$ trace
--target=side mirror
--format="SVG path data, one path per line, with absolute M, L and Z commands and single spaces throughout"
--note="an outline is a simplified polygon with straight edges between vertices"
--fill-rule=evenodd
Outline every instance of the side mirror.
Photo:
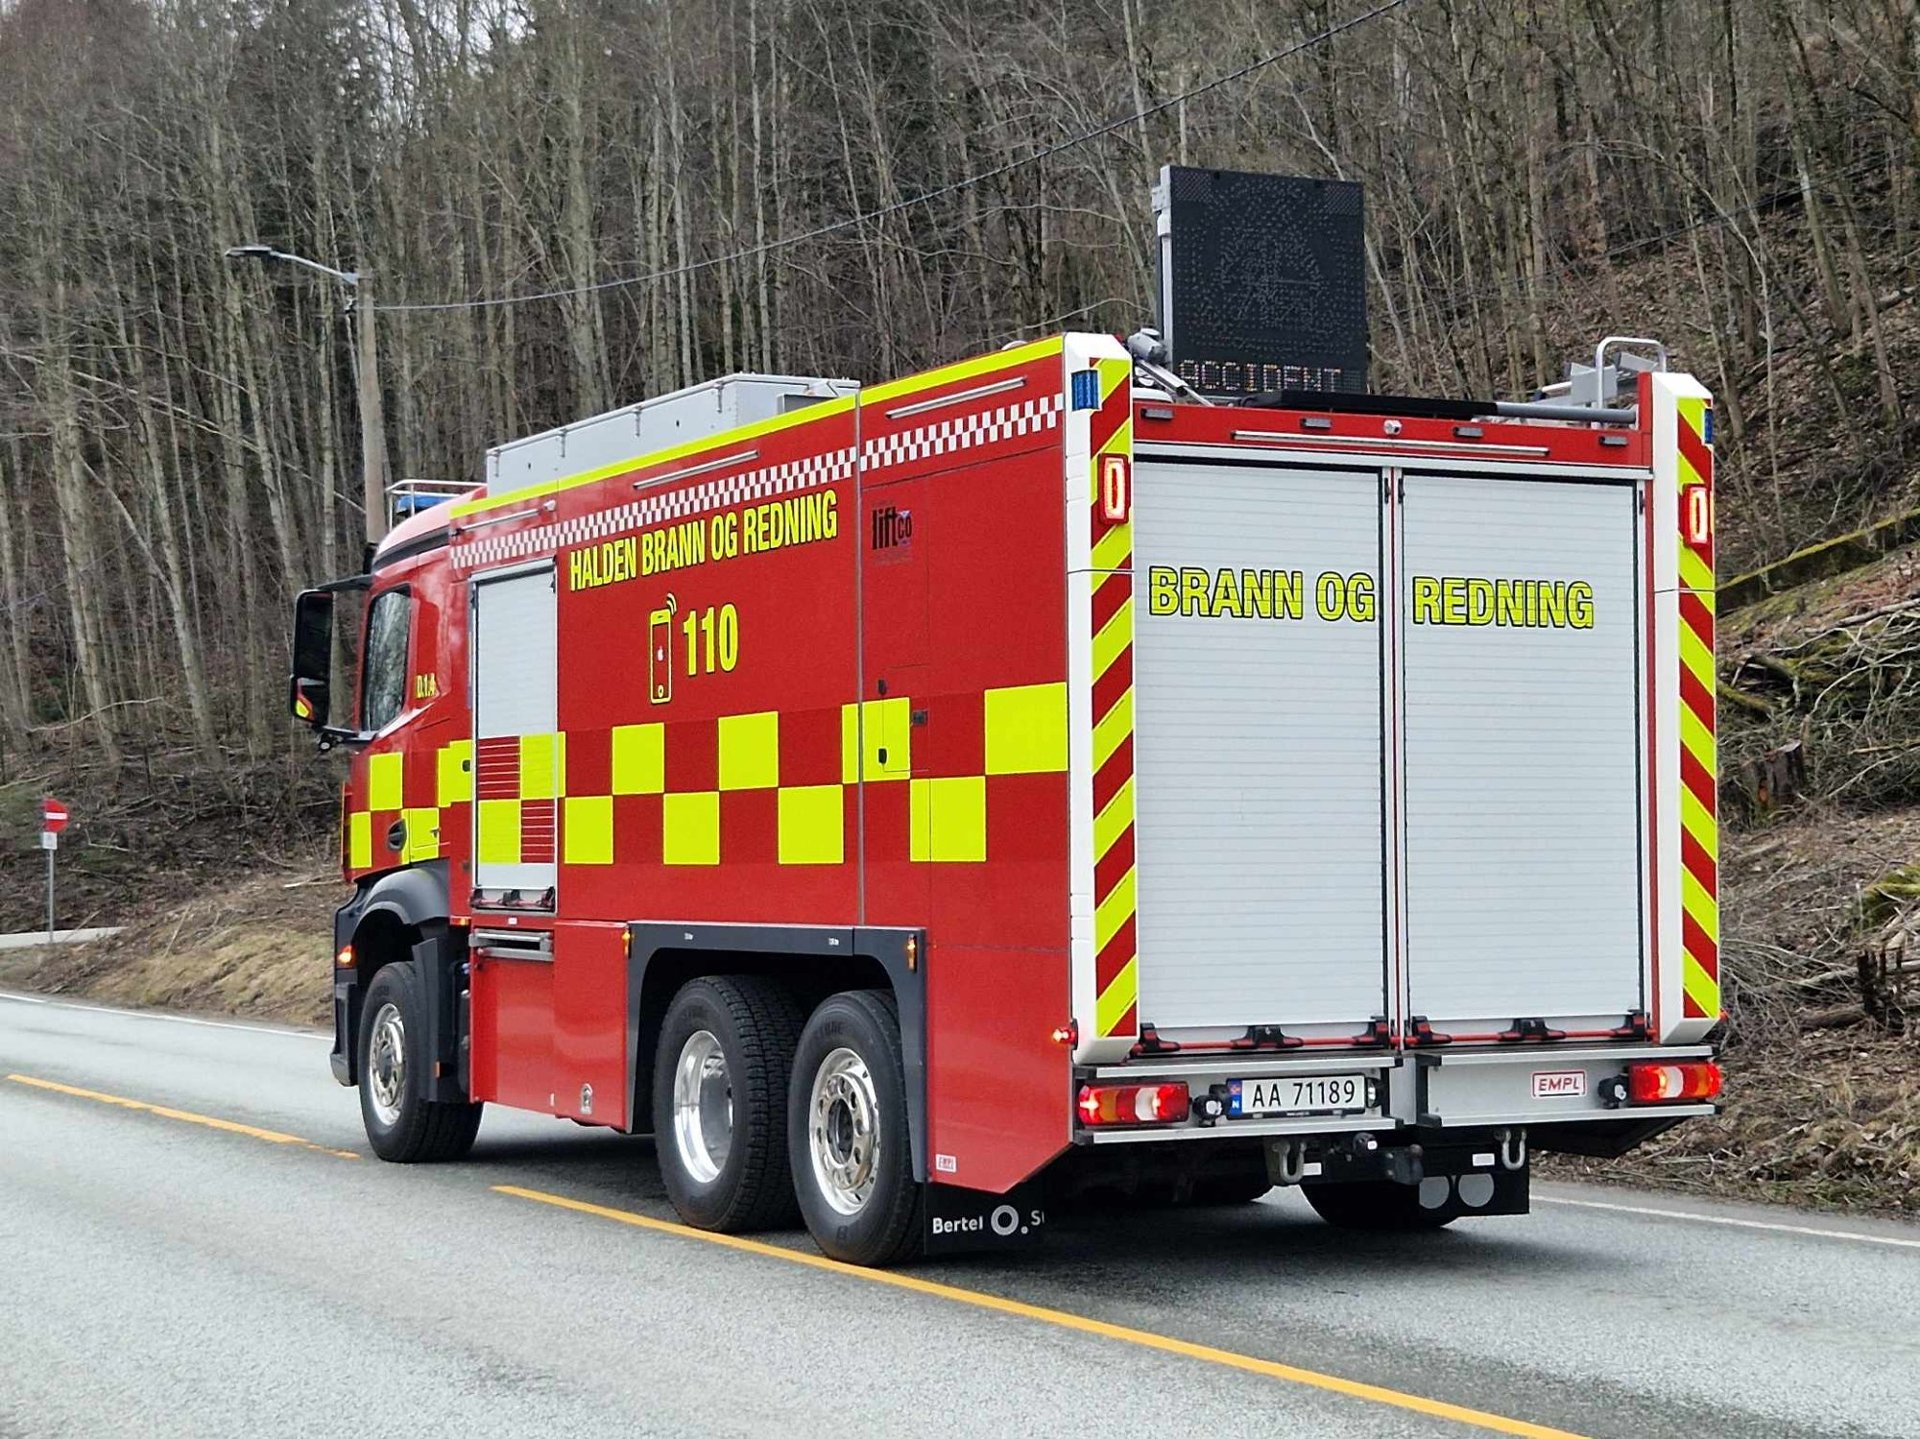
M 332 635 L 334 596 L 328 589 L 302 591 L 296 601 L 292 646 L 292 676 L 290 684 L 290 709 L 295 718 L 317 731 L 327 728 L 330 710 L 330 677 L 332 665 Z

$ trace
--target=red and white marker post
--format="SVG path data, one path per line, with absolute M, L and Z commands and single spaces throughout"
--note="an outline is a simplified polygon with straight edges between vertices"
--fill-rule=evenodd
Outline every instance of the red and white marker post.
M 55 853 L 58 847 L 59 834 L 68 824 L 70 815 L 66 805 L 48 796 L 41 802 L 41 846 L 46 853 L 47 871 L 47 929 L 49 944 L 53 939 L 55 928 Z

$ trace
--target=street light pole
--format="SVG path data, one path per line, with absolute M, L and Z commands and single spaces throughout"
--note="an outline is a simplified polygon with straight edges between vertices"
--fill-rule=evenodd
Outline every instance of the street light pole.
M 229 247 L 224 253 L 229 260 L 257 260 L 263 263 L 292 265 L 319 273 L 339 283 L 348 293 L 348 303 L 356 328 L 357 389 L 363 460 L 363 504 L 368 557 L 386 534 L 386 449 L 383 402 L 378 370 L 377 341 L 370 275 L 363 272 L 345 271 L 261 243 Z
M 386 478 L 386 450 L 382 393 L 380 385 L 377 352 L 377 331 L 369 281 L 365 275 L 358 277 L 354 290 L 354 315 L 358 348 L 357 383 L 363 459 L 363 503 L 365 511 L 365 533 L 369 557 L 387 532 Z

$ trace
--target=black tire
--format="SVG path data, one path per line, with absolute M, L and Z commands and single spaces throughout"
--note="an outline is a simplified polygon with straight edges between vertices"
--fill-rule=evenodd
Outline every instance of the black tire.
M 1185 1178 L 1180 1176 L 1162 1175 L 1143 1180 L 1130 1191 L 1111 1203 L 1109 1207 L 1145 1211 L 1226 1206 L 1251 1203 L 1269 1191 L 1273 1185 L 1263 1177 L 1228 1174 Z
M 1273 1188 L 1272 1182 L 1262 1173 L 1251 1173 L 1244 1175 L 1218 1175 L 1203 1178 L 1195 1182 L 1189 1203 L 1195 1206 L 1226 1206 L 1247 1204 L 1257 1201 Z
M 384 1160 L 403 1163 L 441 1162 L 464 1157 L 472 1148 L 484 1106 L 462 1102 L 431 1101 L 424 1096 L 425 1081 L 432 1069 L 427 1047 L 427 1001 L 418 968 L 413 961 L 399 961 L 383 966 L 375 975 L 363 1003 L 356 1058 L 363 1123 L 373 1151 Z M 398 1057 L 398 1073 L 383 1053 L 377 1076 L 372 1057 L 377 1039 Z M 399 1030 L 381 1033 L 392 1022 Z
M 655 1143 L 663 1184 L 677 1213 L 694 1227 L 725 1232 L 743 1232 L 793 1226 L 798 1216 L 789 1175 L 786 1116 L 788 1082 L 803 1015 L 798 999 L 783 986 L 759 975 L 701 977 L 688 982 L 675 995 L 665 1015 L 654 1064 L 652 1102 Z M 729 1114 L 713 1136 L 676 1126 L 675 1078 L 690 1041 L 703 1033 L 715 1041 L 725 1072 L 713 1082 L 723 1086 Z M 705 1141 L 724 1130 L 724 1151 L 717 1156 Z
M 794 1187 L 805 1224 L 823 1253 L 842 1262 L 881 1267 L 900 1262 L 919 1251 L 921 1187 L 913 1175 L 898 1013 L 891 993 L 864 990 L 840 992 L 821 1003 L 806 1023 L 795 1058 L 787 1131 Z M 816 1127 L 817 1084 L 830 1096 L 836 1081 L 853 1087 L 871 1107 L 871 1145 L 866 1161 L 855 1166 L 872 1181 L 857 1200 L 846 1190 L 832 1191 L 816 1165 L 815 1131 L 818 1126 L 823 1155 L 851 1155 L 851 1102 L 828 1100 Z M 838 1081 L 822 1073 L 830 1061 L 842 1066 L 848 1053 L 856 1059 L 862 1072 L 837 1069 Z M 838 1204 L 829 1192 L 848 1194 Z
M 1420 1232 L 1441 1229 L 1460 1215 L 1458 1201 L 1450 1195 L 1445 1203 L 1435 1209 L 1421 1206 L 1419 1187 L 1386 1181 L 1318 1184 L 1302 1185 L 1306 1199 L 1323 1220 L 1339 1228 L 1372 1232 Z

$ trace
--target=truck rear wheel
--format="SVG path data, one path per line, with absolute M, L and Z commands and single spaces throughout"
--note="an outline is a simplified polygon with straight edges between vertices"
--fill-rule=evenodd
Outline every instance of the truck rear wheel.
M 374 1152 L 383 1159 L 401 1163 L 446 1161 L 463 1157 L 472 1147 L 483 1111 L 480 1104 L 431 1101 L 423 1093 L 432 1066 L 427 1051 L 427 1003 L 416 962 L 398 961 L 380 968 L 368 989 L 358 1039 L 359 1095 L 365 1129 Z
M 1459 1216 L 1459 1206 L 1450 1196 L 1436 1208 L 1422 1205 L 1420 1187 L 1384 1181 L 1302 1185 L 1305 1198 L 1324 1221 L 1344 1229 L 1378 1232 L 1408 1232 L 1438 1230 Z
M 885 1266 L 905 1259 L 917 1248 L 920 1189 L 913 1176 L 897 1005 L 890 994 L 861 990 L 834 994 L 815 1010 L 801 1036 L 789 1109 L 788 1144 L 792 1159 L 793 1183 L 808 1230 L 828 1257 L 855 1264 Z
M 687 1223 L 703 1229 L 736 1232 L 791 1226 L 796 1216 L 787 1156 L 786 1108 L 789 1077 L 803 1013 L 791 991 L 759 975 L 702 977 L 686 983 L 674 997 L 665 1016 L 654 1066 L 652 1102 L 655 1142 L 663 1183 L 673 1207 Z
M 1274 1186 L 1264 1173 L 1250 1173 L 1242 1175 L 1235 1174 L 1207 1176 L 1195 1182 L 1189 1202 L 1196 1206 L 1229 1206 L 1253 1203 L 1269 1192 Z

